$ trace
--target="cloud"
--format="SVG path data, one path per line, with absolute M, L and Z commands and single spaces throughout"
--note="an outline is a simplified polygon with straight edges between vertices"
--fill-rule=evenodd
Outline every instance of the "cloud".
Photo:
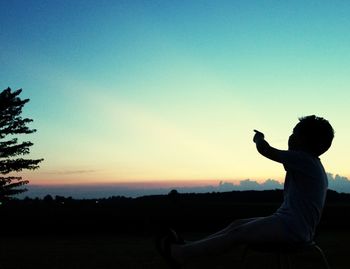
M 329 183 L 329 189 L 336 190 L 334 191 L 341 192 L 350 193 L 350 182 L 349 178 L 343 176 L 337 175 L 339 174 L 334 175 L 331 173 L 327 173 L 327 175 Z
M 236 183 L 226 182 L 220 181 L 219 185 L 217 187 L 213 187 L 219 191 L 226 191 L 241 190 L 239 191 L 248 190 L 258 190 L 277 189 L 281 189 L 283 188 L 283 184 L 276 180 L 270 179 L 267 180 L 261 183 L 259 183 L 256 181 L 250 179 L 247 179 L 239 181 Z
M 280 182 L 276 180 L 272 179 L 268 179 L 261 185 L 263 185 L 265 189 L 282 189 L 283 187 L 283 183 Z
M 218 187 L 213 189 L 217 189 L 220 191 L 245 190 L 258 190 L 279 189 L 283 189 L 283 183 L 273 179 L 268 179 L 262 183 L 258 183 L 258 182 L 250 179 L 242 180 L 235 184 L 230 182 L 220 182 Z M 329 184 L 329 189 L 334 190 L 338 192 L 350 193 L 350 179 L 344 176 L 341 176 L 337 174 L 334 175 L 330 173 L 327 173 Z
M 54 171 L 46 172 L 47 174 L 56 175 L 64 175 L 81 174 L 94 173 L 98 171 L 96 170 L 66 170 L 62 171 Z

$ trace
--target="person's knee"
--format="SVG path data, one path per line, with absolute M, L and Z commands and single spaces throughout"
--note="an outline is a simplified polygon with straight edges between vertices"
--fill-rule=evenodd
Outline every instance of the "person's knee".
M 234 221 L 229 225 L 229 230 L 235 230 L 239 227 L 243 225 L 248 223 L 254 219 L 238 219 Z
M 247 224 L 247 221 L 244 219 L 238 219 L 231 223 L 228 230 L 227 231 L 228 236 L 232 236 L 237 237 L 239 233 L 240 235 L 238 236 L 240 236 L 245 233 L 245 224 Z
M 238 219 L 234 221 L 228 226 L 228 230 L 230 230 L 228 231 L 236 229 L 238 227 L 243 224 L 243 220 L 242 219 Z
M 236 243 L 241 243 L 244 239 L 246 236 L 246 229 L 243 227 L 245 226 L 240 224 L 242 223 L 238 223 L 241 225 L 232 226 L 226 233 L 226 236 L 231 240 Z

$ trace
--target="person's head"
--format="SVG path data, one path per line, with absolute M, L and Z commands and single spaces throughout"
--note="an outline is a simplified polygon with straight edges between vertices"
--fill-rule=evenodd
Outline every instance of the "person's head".
M 290 150 L 301 150 L 306 151 L 318 157 L 329 149 L 332 143 L 334 136 L 334 131 L 332 127 L 328 121 L 323 118 L 312 115 L 309 116 L 299 118 L 299 123 L 295 126 L 293 130 L 293 134 L 289 138 L 288 145 Z

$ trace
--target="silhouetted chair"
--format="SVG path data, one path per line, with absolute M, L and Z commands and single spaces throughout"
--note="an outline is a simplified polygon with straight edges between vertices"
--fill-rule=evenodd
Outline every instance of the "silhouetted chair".
M 261 245 L 251 245 L 246 247 L 243 256 L 244 268 L 250 269 L 257 268 L 268 268 L 291 269 L 315 268 L 320 269 L 330 269 L 327 259 L 321 248 L 314 242 L 300 245 L 271 245 L 267 244 Z

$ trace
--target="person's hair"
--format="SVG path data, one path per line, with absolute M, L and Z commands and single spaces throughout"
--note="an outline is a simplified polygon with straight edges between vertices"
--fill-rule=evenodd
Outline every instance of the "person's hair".
M 318 117 L 314 115 L 309 115 L 311 116 L 307 116 L 299 118 L 299 122 L 294 128 L 303 139 L 305 147 L 312 153 L 319 156 L 325 152 L 329 149 L 332 143 L 334 136 L 334 131 L 330 123 L 325 119 L 321 117 Z

